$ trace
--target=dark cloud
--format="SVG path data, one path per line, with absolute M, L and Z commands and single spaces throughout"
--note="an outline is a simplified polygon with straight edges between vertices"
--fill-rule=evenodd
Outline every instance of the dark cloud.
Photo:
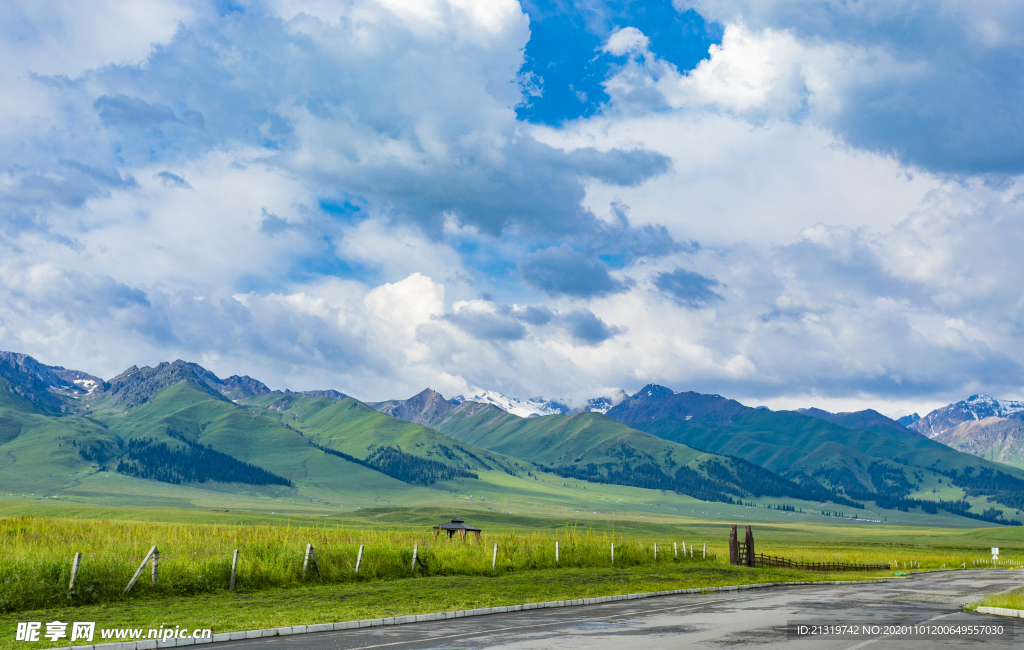
M 62 164 L 79 172 L 93 181 L 101 187 L 121 189 L 130 188 L 137 188 L 138 184 L 135 178 L 129 174 L 122 175 L 117 169 L 96 165 L 87 164 L 76 160 L 61 160 Z
M 172 188 L 192 189 L 191 185 L 181 177 L 169 171 L 162 171 L 153 176 L 154 178 L 160 180 L 165 187 Z
M 596 345 L 620 333 L 621 329 L 607 324 L 588 310 L 577 310 L 565 315 L 562 320 L 567 331 L 576 341 L 588 345 Z
M 659 273 L 654 280 L 655 286 L 681 304 L 696 308 L 701 307 L 711 302 L 723 299 L 711 289 L 718 286 L 720 282 L 697 273 L 677 267 L 674 271 Z
M 547 324 L 554 318 L 554 314 L 546 307 L 542 306 L 538 307 L 533 306 L 529 306 L 524 309 L 513 312 L 516 318 L 531 325 L 539 326 Z
M 591 259 L 574 250 L 567 243 L 562 245 L 541 250 L 530 255 L 519 265 L 520 276 L 529 285 L 551 295 L 565 295 L 582 298 L 587 298 L 625 291 L 628 287 L 610 276 L 606 266 L 600 261 Z
M 119 125 L 123 124 L 135 126 L 151 127 L 170 122 L 179 122 L 173 110 L 168 106 L 161 104 L 151 104 L 141 99 L 120 95 L 114 96 L 102 96 L 95 101 L 93 106 L 104 123 L 110 125 Z
M 666 173 L 671 167 L 671 159 L 659 153 L 643 149 L 626 150 L 614 149 L 607 152 L 601 152 L 594 148 L 589 147 L 573 150 L 567 156 L 572 165 L 582 173 L 610 184 L 625 186 L 636 186 L 648 179 Z
M 260 231 L 272 237 L 292 227 L 287 221 L 279 217 L 275 214 L 269 212 L 265 209 L 262 210 L 262 218 L 260 222 Z
M 519 321 L 505 313 L 495 313 L 466 309 L 462 309 L 451 314 L 445 315 L 445 319 L 455 324 L 475 338 L 482 340 L 495 341 L 503 341 L 522 340 L 526 335 L 526 329 Z

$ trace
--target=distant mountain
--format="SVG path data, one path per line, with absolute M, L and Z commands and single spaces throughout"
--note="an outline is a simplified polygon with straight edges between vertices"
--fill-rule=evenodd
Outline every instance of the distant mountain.
M 918 413 L 916 412 L 912 414 L 899 417 L 896 421 L 900 424 L 907 427 L 921 419 Z
M 902 433 L 911 431 L 897 421 L 891 419 L 871 409 L 854 412 L 831 413 L 817 408 L 809 408 L 807 409 L 797 409 L 797 412 L 821 420 L 833 423 L 848 429 L 862 429 L 879 432 L 894 431 Z
M 628 427 L 600 413 L 590 412 L 520 417 L 489 403 L 467 401 L 455 405 L 429 389 L 408 400 L 380 403 L 375 408 L 431 427 L 454 438 L 491 451 L 529 461 L 557 475 L 576 480 L 674 491 L 707 501 L 732 502 L 752 497 L 771 496 L 822 501 L 845 500 L 814 482 L 800 485 L 741 459 L 706 453 Z
M 392 417 L 418 424 L 429 426 L 458 406 L 460 402 L 446 400 L 441 394 L 428 388 L 413 397 L 406 400 L 391 400 L 383 402 L 369 402 L 367 405 Z
M 997 399 L 986 395 L 975 395 L 965 400 L 948 405 L 935 410 L 913 423 L 908 427 L 930 438 L 952 429 L 965 422 L 978 421 L 991 417 L 1020 419 L 1024 417 L 1024 402 Z
M 48 366 L 25 354 L 0 351 L 0 379 L 5 381 L 7 391 L 25 400 L 43 411 L 59 411 L 66 406 L 61 394 L 74 394 L 85 392 L 97 384 L 103 384 L 102 380 L 80 371 L 70 370 L 57 366 Z
M 883 508 L 942 510 L 999 524 L 1018 518 L 1024 506 L 1024 471 L 960 452 L 908 430 L 872 411 L 849 414 L 775 412 L 747 407 L 732 399 L 650 385 L 609 409 L 607 416 L 594 412 L 540 414 L 569 406 L 548 400 L 513 400 L 491 392 L 477 396 L 526 413 L 522 418 L 492 403 L 448 400 L 429 388 L 410 399 L 368 405 L 335 390 L 277 391 L 248 376 L 219 377 L 200 365 L 182 360 L 129 369 L 106 382 L 83 372 L 42 364 L 28 355 L 0 352 L 0 489 L 89 495 L 146 494 L 155 487 L 131 481 L 154 481 L 165 484 L 219 482 L 218 490 L 275 495 L 343 495 L 355 490 L 394 494 L 426 487 L 450 493 L 466 482 L 481 481 L 523 494 L 531 491 L 530 482 L 515 483 L 538 468 L 572 480 L 680 492 L 704 500 L 731 502 L 764 496 L 838 503 L 854 507 L 871 500 Z M 993 437 L 984 449 L 1009 448 L 1021 437 L 1013 413 L 982 424 Z M 979 444 L 977 431 L 965 431 L 949 444 Z M 106 482 L 111 471 L 121 476 Z
M 813 417 L 795 412 L 772 412 L 747 407 L 732 399 L 690 392 L 677 393 L 663 386 L 648 385 L 608 412 L 608 416 L 637 429 L 708 452 L 734 455 L 798 482 L 816 481 L 855 500 L 874 500 L 884 508 L 928 499 L 927 494 L 956 484 L 967 495 L 980 494 L 982 483 L 970 477 L 989 476 L 990 495 L 1014 511 L 1024 506 L 1024 473 L 958 452 L 907 429 L 872 411 L 836 416 L 820 411 Z M 871 428 L 848 428 L 832 422 L 831 418 Z M 941 508 L 963 509 L 964 504 L 938 503 Z
M 974 421 L 964 422 L 951 429 L 946 430 L 931 438 L 959 451 L 991 460 L 1024 467 L 1024 420 L 1013 418 L 1002 418 L 993 416 Z
M 483 390 L 468 396 L 460 395 L 448 400 L 457 405 L 466 402 L 474 402 L 493 405 L 508 413 L 521 417 L 536 417 L 550 415 L 567 415 L 584 412 L 595 412 L 604 413 L 627 397 L 624 391 L 618 389 L 608 395 L 589 399 L 581 406 L 574 406 L 570 400 L 549 399 L 542 397 L 536 397 L 525 400 L 507 396 L 499 392 L 491 390 Z
M 215 398 L 233 401 L 256 395 L 304 395 L 316 397 L 329 397 L 336 400 L 345 399 L 346 395 L 334 390 L 318 390 L 298 392 L 270 390 L 265 384 L 248 376 L 235 375 L 222 379 L 197 364 L 180 360 L 172 362 L 163 362 L 154 367 L 131 367 L 106 383 L 103 396 L 109 404 L 129 409 L 142 405 L 154 394 L 162 389 L 182 383 L 191 383 Z

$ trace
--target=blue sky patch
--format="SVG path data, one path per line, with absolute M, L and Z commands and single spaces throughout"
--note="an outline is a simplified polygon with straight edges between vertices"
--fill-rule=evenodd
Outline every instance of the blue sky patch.
M 532 122 L 556 125 L 565 121 L 593 115 L 609 99 L 602 85 L 608 75 L 609 68 L 622 59 L 600 52 L 600 47 L 610 34 L 619 29 L 632 26 L 643 32 L 650 40 L 651 51 L 673 64 L 681 71 L 691 70 L 702 60 L 707 59 L 709 46 L 721 42 L 723 27 L 719 24 L 706 22 L 696 11 L 677 12 L 669 1 L 647 0 L 613 0 L 600 3 L 577 1 L 530 1 L 522 3 L 530 18 L 531 37 L 526 47 L 526 61 L 522 70 L 523 77 L 535 92 L 517 111 L 518 118 Z

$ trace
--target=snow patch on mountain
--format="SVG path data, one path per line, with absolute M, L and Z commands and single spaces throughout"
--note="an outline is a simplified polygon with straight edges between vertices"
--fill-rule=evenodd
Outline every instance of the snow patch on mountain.
M 991 417 L 1024 419 L 1024 402 L 1018 401 L 997 399 L 986 395 L 974 395 L 967 399 L 935 410 L 907 426 L 931 438 L 950 430 L 965 422 L 983 420 Z
M 628 395 L 619 388 L 608 395 L 590 399 L 580 406 L 573 405 L 572 400 L 550 399 L 542 397 L 535 397 L 524 400 L 514 397 L 510 397 L 493 390 L 480 390 L 471 395 L 460 395 L 451 399 L 452 403 L 474 402 L 490 404 L 518 417 L 538 417 L 550 415 L 566 415 L 588 411 L 604 413 L 624 400 Z

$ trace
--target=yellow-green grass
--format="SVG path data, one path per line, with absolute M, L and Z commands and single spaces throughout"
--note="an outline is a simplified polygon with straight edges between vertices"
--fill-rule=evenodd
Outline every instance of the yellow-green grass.
M 766 582 L 863 579 L 881 574 L 845 573 L 816 573 L 774 569 L 752 569 L 716 564 L 666 562 L 662 564 L 627 568 L 551 569 L 523 572 L 502 572 L 492 576 L 434 576 L 405 580 L 379 580 L 320 585 L 316 584 L 252 592 L 220 592 L 186 596 L 141 591 L 139 596 L 126 601 L 84 606 L 62 606 L 0 614 L 0 650 L 19 647 L 14 632 L 18 621 L 95 621 L 97 629 L 119 627 L 154 628 L 177 625 L 212 629 L 214 633 L 477 608 L 631 593 Z
M 670 537 L 628 538 L 619 533 L 567 528 L 559 532 L 493 533 L 480 542 L 436 537 L 427 531 L 352 530 L 344 526 L 319 527 L 194 525 L 78 520 L 26 517 L 0 519 L 0 610 L 13 611 L 68 602 L 78 604 L 122 601 L 122 590 L 151 545 L 159 548 L 159 575 L 155 592 L 182 595 L 223 591 L 228 587 L 232 554 L 238 548 L 237 588 L 242 591 L 295 586 L 314 582 L 331 583 L 446 575 L 492 575 L 552 568 L 586 568 L 611 566 L 614 543 L 614 566 L 621 567 L 706 562 L 702 546 L 688 554 L 675 552 Z M 74 589 L 68 591 L 72 558 L 77 551 L 84 555 Z M 305 570 L 305 545 L 312 543 L 319 572 L 312 561 Z M 364 548 L 358 572 L 356 566 L 359 547 Z M 662 551 L 656 555 L 654 544 L 660 542 Z
M 979 606 L 997 607 L 1011 609 L 1024 610 L 1024 591 L 1017 589 L 1012 592 L 990 596 L 985 598 L 979 602 L 972 605 L 969 609 L 975 609 Z
M 299 586 L 312 582 L 332 584 L 446 575 L 488 576 L 555 569 L 554 545 L 559 542 L 559 569 L 610 567 L 612 542 L 616 545 L 616 568 L 691 565 L 723 566 L 727 559 L 728 522 L 695 521 L 670 525 L 663 522 L 637 522 L 617 528 L 600 521 L 556 528 L 550 520 L 495 515 L 474 521 L 486 530 L 481 543 L 434 538 L 429 524 L 443 520 L 442 511 L 426 509 L 387 509 L 342 521 L 321 520 L 319 526 L 297 516 L 282 525 L 262 522 L 254 514 L 250 523 L 228 523 L 232 513 L 207 513 L 206 523 L 143 522 L 20 516 L 0 519 L 0 610 L 15 611 L 67 603 L 124 602 L 120 592 L 151 545 L 160 549 L 159 576 L 156 593 L 179 595 L 216 593 L 227 590 L 232 552 L 239 548 L 238 589 L 244 592 Z M 987 566 L 987 548 L 1000 545 L 1003 566 L 1015 566 L 1024 560 L 1024 543 L 1015 529 L 993 528 L 972 531 L 871 526 L 842 528 L 794 522 L 787 525 L 755 525 L 756 551 L 797 561 L 890 564 L 900 569 Z M 301 573 L 306 543 L 313 543 L 323 576 Z M 75 552 L 83 553 L 83 564 L 74 590 L 68 594 L 71 560 Z M 153 587 L 142 584 L 127 600 L 145 596 Z M 355 566 L 359 545 L 365 548 L 358 576 Z M 677 559 L 673 544 L 694 550 Z M 420 558 L 415 571 L 411 565 L 414 544 Z M 653 544 L 660 545 L 656 559 Z

